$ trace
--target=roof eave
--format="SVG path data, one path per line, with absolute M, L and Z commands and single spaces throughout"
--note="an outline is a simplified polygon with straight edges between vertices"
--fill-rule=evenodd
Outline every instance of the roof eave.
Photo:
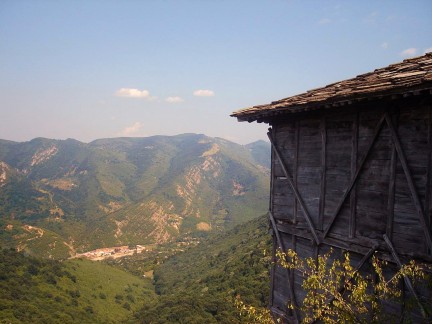
M 432 82 L 427 82 L 408 88 L 404 87 L 404 89 L 397 88 L 382 92 L 373 93 L 366 96 L 364 94 L 335 97 L 322 101 L 310 102 L 306 104 L 296 105 L 283 105 L 278 102 L 274 102 L 268 105 L 255 106 L 234 112 L 231 116 L 236 117 L 239 122 L 247 121 L 248 122 L 269 123 L 271 119 L 279 115 L 286 115 L 299 114 L 315 110 L 337 108 L 352 105 L 364 101 L 373 101 L 386 99 L 390 99 L 394 100 L 410 96 L 425 95 L 432 95 Z

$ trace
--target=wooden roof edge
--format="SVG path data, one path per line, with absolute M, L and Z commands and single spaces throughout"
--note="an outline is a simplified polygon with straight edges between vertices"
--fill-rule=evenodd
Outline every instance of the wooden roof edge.
M 235 117 L 240 121 L 262 121 L 264 116 L 274 115 L 282 113 L 298 113 L 307 110 L 313 110 L 323 108 L 330 104 L 340 106 L 338 103 L 346 101 L 357 101 L 372 98 L 400 95 L 427 90 L 432 90 L 432 51 L 421 56 L 406 59 L 401 62 L 392 64 L 386 67 L 376 69 L 372 72 L 361 74 L 353 78 L 329 84 L 323 87 L 312 89 L 300 94 L 274 101 L 269 104 L 259 105 L 246 108 L 235 111 L 230 116 Z M 411 74 L 422 74 L 423 78 L 409 79 L 402 81 L 393 83 L 393 79 L 408 70 L 412 70 L 414 65 L 414 71 L 421 71 L 425 73 L 408 72 Z M 381 83 L 388 83 L 388 86 L 380 88 L 379 83 L 375 83 L 366 79 L 375 77 L 374 82 L 378 78 Z M 343 93 L 331 93 L 331 89 L 341 87 L 345 92 Z M 382 74 L 387 74 L 389 78 L 382 78 Z M 365 87 L 365 91 L 358 90 Z M 346 89 L 342 88 L 345 84 Z
M 245 108 L 232 113 L 230 117 L 236 117 L 239 122 L 247 121 L 250 122 L 268 122 L 268 119 L 277 115 L 286 114 L 293 114 L 302 113 L 308 111 L 341 107 L 351 105 L 363 101 L 372 101 L 376 100 L 389 99 L 393 100 L 398 99 L 412 95 L 419 95 L 423 94 L 432 95 L 432 81 L 417 86 L 403 92 L 397 91 L 399 89 L 392 89 L 393 91 L 376 92 L 367 96 L 362 95 L 354 96 L 347 96 L 333 97 L 326 100 L 286 106 L 274 107 L 270 109 L 259 109 L 262 108 L 266 108 L 269 106 L 274 106 L 273 104 L 256 106 Z

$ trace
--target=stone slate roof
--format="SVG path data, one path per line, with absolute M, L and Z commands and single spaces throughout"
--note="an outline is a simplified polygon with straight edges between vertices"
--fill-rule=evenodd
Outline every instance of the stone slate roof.
M 432 52 L 419 57 L 407 59 L 399 63 L 393 64 L 383 68 L 377 69 L 372 72 L 360 75 L 354 78 L 330 84 L 324 87 L 311 90 L 304 93 L 276 101 L 266 105 L 259 105 L 237 111 L 231 114 L 232 117 L 236 117 L 240 121 L 251 121 L 266 122 L 276 116 L 302 112 L 312 110 L 316 110 L 349 105 L 359 101 L 387 98 L 395 99 L 411 95 L 416 95 L 426 93 L 432 95 Z

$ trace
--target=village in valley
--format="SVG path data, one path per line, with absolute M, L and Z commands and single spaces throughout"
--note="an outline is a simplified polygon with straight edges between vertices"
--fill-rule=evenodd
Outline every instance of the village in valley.
M 77 254 L 71 258 L 86 258 L 95 261 L 103 260 L 109 258 L 118 258 L 135 254 L 150 251 L 153 249 L 151 248 L 140 245 L 136 245 L 132 247 L 126 245 L 122 246 L 103 248 L 97 249 L 83 253 Z
M 98 261 L 108 259 L 116 259 L 128 256 L 144 253 L 152 253 L 163 254 L 169 251 L 172 253 L 176 253 L 185 251 L 185 249 L 198 245 L 200 241 L 199 239 L 191 236 L 187 236 L 179 240 L 168 245 L 164 248 L 160 248 L 162 247 L 154 244 L 144 245 L 126 245 L 111 247 L 101 248 L 89 251 L 82 253 L 78 253 L 71 257 L 71 259 L 78 258 L 85 258 L 94 261 Z

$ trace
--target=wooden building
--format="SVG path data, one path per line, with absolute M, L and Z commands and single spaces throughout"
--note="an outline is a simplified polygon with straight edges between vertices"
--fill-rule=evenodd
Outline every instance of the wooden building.
M 370 256 L 375 253 L 381 258 L 388 260 L 394 269 L 411 259 L 428 263 L 432 261 L 432 52 L 423 56 L 405 60 L 399 63 L 301 94 L 267 104 L 240 110 L 231 115 L 241 121 L 269 123 L 270 127 L 268 135 L 272 145 L 271 195 L 269 213 L 273 230 L 274 246 L 295 250 L 302 257 L 315 257 L 332 249 L 336 255 L 348 250 L 355 266 L 362 271 L 370 269 Z M 284 318 L 288 323 L 301 321 L 301 313 L 287 308 L 288 302 L 299 306 L 305 294 L 301 286 L 302 278 L 276 265 L 272 270 L 270 306 L 273 313 Z M 401 284 L 407 295 L 431 302 L 431 288 L 411 289 L 409 281 Z M 404 316 L 405 309 L 403 305 L 388 305 L 389 311 Z M 426 322 L 424 310 L 414 309 L 414 318 Z

